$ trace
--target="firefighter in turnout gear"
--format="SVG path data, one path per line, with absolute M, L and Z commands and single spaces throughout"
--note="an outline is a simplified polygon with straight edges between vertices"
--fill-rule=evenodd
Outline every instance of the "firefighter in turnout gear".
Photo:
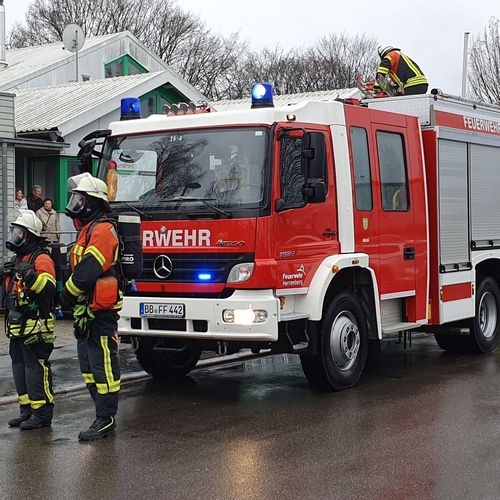
M 55 316 L 53 299 L 55 294 L 56 282 L 55 266 L 45 247 L 45 239 L 41 236 L 42 223 L 32 211 L 24 210 L 12 224 L 10 237 L 6 242 L 7 249 L 15 254 L 14 258 L 3 267 L 6 318 L 5 323 L 5 332 L 10 341 L 9 351 L 12 361 L 13 376 L 20 406 L 20 415 L 8 421 L 9 427 L 19 427 L 23 430 L 31 430 L 51 426 L 54 402 L 51 367 L 49 360 L 55 338 L 54 331 Z
M 408 95 L 425 94 L 428 89 L 428 81 L 418 65 L 409 57 L 401 52 L 400 49 L 390 46 L 378 46 L 378 52 L 381 62 L 377 70 L 376 81 L 388 75 L 397 88 L 397 95 Z M 376 84 L 374 88 L 380 88 L 380 85 Z
M 88 430 L 80 432 L 79 439 L 85 441 L 100 439 L 114 432 L 120 386 L 120 370 L 118 354 L 119 343 L 117 333 L 118 312 L 122 304 L 122 295 L 116 269 L 119 253 L 119 241 L 114 222 L 106 215 L 111 211 L 108 201 L 106 183 L 85 173 L 70 179 L 70 184 L 75 186 L 66 209 L 66 214 L 82 224 L 70 256 L 71 274 L 61 295 L 62 306 L 73 307 L 74 328 L 81 371 L 96 408 L 96 419 Z

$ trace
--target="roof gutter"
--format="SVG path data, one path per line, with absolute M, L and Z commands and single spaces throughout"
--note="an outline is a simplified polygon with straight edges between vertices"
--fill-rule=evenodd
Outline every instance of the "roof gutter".
M 7 144 L 13 144 L 14 146 L 26 148 L 31 149 L 43 149 L 56 150 L 60 151 L 70 147 L 70 144 L 65 142 L 54 142 L 43 140 L 27 138 L 18 137 L 13 139 L 0 139 Z

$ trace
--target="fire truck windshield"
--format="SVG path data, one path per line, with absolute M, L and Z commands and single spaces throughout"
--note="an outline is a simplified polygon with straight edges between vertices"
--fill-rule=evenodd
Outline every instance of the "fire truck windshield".
M 251 208 L 261 206 L 266 191 L 265 186 L 266 153 L 269 131 L 263 127 L 240 127 L 231 129 L 225 128 L 167 132 L 158 134 L 112 137 L 107 140 L 102 159 L 99 175 L 108 185 L 108 195 L 111 202 L 138 203 L 143 207 L 155 209 L 172 207 L 172 203 L 165 203 L 184 197 L 193 200 L 185 207 L 207 206 L 201 200 L 209 200 L 212 205 L 230 209 L 241 207 Z

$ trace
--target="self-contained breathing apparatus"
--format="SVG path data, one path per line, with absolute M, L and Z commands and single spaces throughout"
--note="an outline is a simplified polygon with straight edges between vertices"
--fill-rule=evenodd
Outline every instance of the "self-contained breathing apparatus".
M 143 262 L 140 223 L 140 217 L 133 213 L 120 214 L 116 220 L 111 213 L 111 208 L 107 200 L 107 186 L 99 179 L 93 178 L 88 172 L 68 179 L 68 188 L 72 193 L 66 209 L 67 215 L 83 223 L 87 227 L 84 239 L 78 234 L 73 253 L 82 256 L 88 248 L 90 253 L 97 255 L 98 260 L 102 259 L 104 266 L 104 258 L 97 248 L 90 245 L 93 233 L 100 224 L 105 223 L 110 224 L 113 228 L 112 233 L 116 236 L 118 244 L 113 265 L 97 279 L 91 289 L 75 298 L 76 302 L 73 310 L 75 334 L 77 338 L 85 338 L 89 335 L 90 321 L 95 319 L 94 312 L 100 310 L 121 309 L 121 304 L 123 293 L 134 290 L 136 280 L 142 273 Z M 78 295 L 78 289 L 74 287 L 72 292 L 73 283 L 65 286 L 73 295 Z M 76 261 L 77 266 L 80 257 Z
M 54 342 L 54 307 L 52 294 L 45 293 L 48 283 L 55 290 L 54 268 L 61 270 L 61 266 L 49 264 L 46 272 L 36 273 L 35 268 L 37 259 L 43 255 L 50 255 L 41 234 L 42 224 L 32 211 L 23 210 L 11 226 L 11 234 L 5 246 L 16 255 L 2 266 L 3 306 L 6 312 L 5 317 L 5 333 L 8 338 L 26 338 L 25 343 L 28 347 L 33 344 L 42 341 L 50 343 Z

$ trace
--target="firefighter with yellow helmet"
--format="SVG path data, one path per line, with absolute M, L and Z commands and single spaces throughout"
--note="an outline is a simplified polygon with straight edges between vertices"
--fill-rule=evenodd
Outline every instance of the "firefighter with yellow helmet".
M 397 89 L 397 94 L 402 95 L 408 95 L 425 94 L 428 89 L 428 81 L 421 69 L 410 57 L 400 51 L 400 49 L 389 45 L 383 45 L 378 47 L 378 53 L 381 60 L 380 64 L 377 70 L 376 82 L 387 75 L 392 81 Z M 375 88 L 380 88 L 380 84 L 376 84 Z
M 11 226 L 10 236 L 6 243 L 7 249 L 14 253 L 14 258 L 3 266 L 4 288 L 6 315 L 5 331 L 10 341 L 9 351 L 12 361 L 13 376 L 20 406 L 20 415 L 8 421 L 9 427 L 19 427 L 23 430 L 31 430 L 50 426 L 53 415 L 54 398 L 52 388 L 52 374 L 49 359 L 53 349 L 54 336 L 54 298 L 56 286 L 56 277 L 55 266 L 45 247 L 46 242 L 42 234 L 42 223 L 31 210 L 23 210 Z
M 80 432 L 79 439 L 83 441 L 90 441 L 102 438 L 114 433 L 116 425 L 115 417 L 117 412 L 120 383 L 120 370 L 118 354 L 119 343 L 117 333 L 118 312 L 122 304 L 122 294 L 117 276 L 116 266 L 118 262 L 119 248 L 119 240 L 114 222 L 108 216 L 111 210 L 108 200 L 106 184 L 101 180 L 85 173 L 69 179 L 72 194 L 66 209 L 66 214 L 82 225 L 70 255 L 71 274 L 61 295 L 61 301 L 64 306 L 73 308 L 75 334 L 81 371 L 95 405 L 96 413 L 95 420 L 88 430 Z

